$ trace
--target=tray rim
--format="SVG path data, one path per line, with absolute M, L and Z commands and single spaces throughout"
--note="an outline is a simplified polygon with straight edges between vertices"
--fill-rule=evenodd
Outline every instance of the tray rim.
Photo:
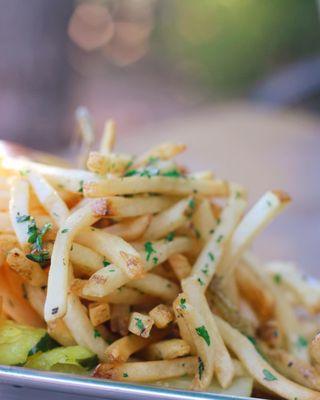
M 229 395 L 225 395 L 202 392 L 196 392 L 150 386 L 108 381 L 89 377 L 51 372 L 30 370 L 22 367 L 6 366 L 0 365 L 0 384 L 22 387 L 27 387 L 32 389 L 47 390 L 64 393 L 116 400 L 130 400 L 136 397 L 142 400 L 206 400 L 210 399 L 215 400 L 252 400 L 252 398 Z

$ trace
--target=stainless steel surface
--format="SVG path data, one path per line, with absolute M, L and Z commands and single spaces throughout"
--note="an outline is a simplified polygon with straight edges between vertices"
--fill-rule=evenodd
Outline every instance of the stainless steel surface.
M 30 370 L 19 367 L 0 366 L 0 399 L 8 400 L 21 398 L 23 396 L 24 400 L 29 399 L 45 398 L 47 400 L 54 400 L 61 399 L 61 393 L 64 400 L 74 400 L 84 396 L 90 397 L 90 400 L 96 400 L 101 398 L 113 400 L 127 400 L 131 399 L 148 400 L 195 400 L 199 399 L 226 400 L 250 399 L 242 397 L 238 397 L 208 393 L 204 393 L 175 390 L 113 382 L 109 382 L 88 377 L 82 377 L 78 376 Z M 28 391 L 32 397 L 27 397 Z

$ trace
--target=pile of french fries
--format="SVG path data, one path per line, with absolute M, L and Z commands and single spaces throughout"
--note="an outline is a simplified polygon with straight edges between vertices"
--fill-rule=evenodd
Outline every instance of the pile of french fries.
M 235 183 L 219 180 L 209 170 L 191 174 L 174 160 L 185 149 L 185 145 L 168 142 L 155 147 L 140 156 L 116 153 L 114 149 L 116 132 L 114 121 L 107 121 L 99 149 L 93 152 L 94 136 L 91 120 L 85 108 L 76 113 L 80 131 L 84 139 L 77 170 L 63 166 L 37 163 L 25 158 L 2 158 L 0 170 L 0 293 L 2 301 L 2 316 L 26 325 L 46 327 L 49 334 L 62 346 L 81 345 L 96 353 L 100 361 L 92 374 L 96 377 L 126 382 L 137 382 L 200 391 L 227 390 L 242 378 L 247 396 L 254 390 L 292 400 L 315 400 L 320 398 L 320 341 L 318 313 L 320 309 L 320 283 L 303 276 L 294 264 L 281 262 L 261 263 L 250 251 L 253 241 L 290 203 L 290 198 L 284 191 L 269 190 L 249 209 L 245 188 Z

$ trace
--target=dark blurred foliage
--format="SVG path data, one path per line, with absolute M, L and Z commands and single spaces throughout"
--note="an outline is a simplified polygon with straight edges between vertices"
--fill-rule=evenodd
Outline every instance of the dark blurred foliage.
M 231 94 L 248 87 L 280 67 L 320 51 L 320 33 L 319 16 L 315 0 L 165 0 L 158 3 L 159 14 L 153 39 L 154 51 L 160 63 L 171 64 L 177 74 L 185 74 L 190 79 L 197 81 L 214 92 L 218 89 L 220 93 Z

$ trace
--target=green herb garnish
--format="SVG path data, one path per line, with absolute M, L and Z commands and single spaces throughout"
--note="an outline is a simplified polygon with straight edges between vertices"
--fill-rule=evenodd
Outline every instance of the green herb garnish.
M 31 216 L 29 215 L 21 215 L 18 213 L 16 217 L 16 221 L 19 223 L 22 223 L 30 220 Z
M 198 372 L 200 381 L 202 379 L 202 375 L 204 371 L 205 367 L 204 368 L 204 364 L 201 358 L 199 356 L 198 359 Z
M 204 339 L 207 345 L 208 345 L 209 347 L 211 342 L 210 337 L 206 328 L 203 324 L 202 326 L 201 326 L 197 328 L 196 329 L 197 334 Z
M 185 298 L 181 298 L 179 304 L 180 308 L 184 310 L 186 309 L 186 300 Z
M 146 261 L 149 261 L 150 258 L 153 253 L 156 253 L 156 251 L 153 247 L 153 246 L 152 242 L 149 241 L 144 244 L 144 248 L 146 253 Z
M 165 240 L 168 242 L 174 241 L 173 240 L 175 236 L 175 233 L 174 232 L 170 232 L 166 237 Z
M 269 381 L 274 381 L 278 379 L 268 370 L 266 369 L 263 369 L 264 380 Z

